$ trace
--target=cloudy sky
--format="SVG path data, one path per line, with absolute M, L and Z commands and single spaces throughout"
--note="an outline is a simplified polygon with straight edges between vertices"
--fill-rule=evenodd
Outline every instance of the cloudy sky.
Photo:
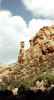
M 19 50 L 19 42 L 22 40 L 26 41 L 25 42 L 25 48 L 27 48 L 28 40 L 33 37 L 40 28 L 47 25 L 54 25 L 54 0 L 0 0 L 0 61 L 1 65 L 3 62 L 3 64 L 8 63 L 12 63 L 17 61 L 17 54 Z

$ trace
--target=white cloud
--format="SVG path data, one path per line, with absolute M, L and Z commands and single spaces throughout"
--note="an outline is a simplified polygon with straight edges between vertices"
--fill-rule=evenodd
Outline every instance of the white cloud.
M 26 21 L 20 16 L 13 16 L 11 12 L 7 11 L 0 11 L 0 63 L 8 63 L 17 61 L 17 54 L 19 46 L 19 41 L 24 40 L 25 42 L 26 49 L 28 44 L 29 47 L 28 42 L 28 40 L 33 37 L 36 33 L 42 26 L 47 25 L 52 25 L 54 23 L 53 20 L 45 20 L 37 19 L 39 20 L 33 19 L 30 21 L 29 22 L 27 25 Z
M 27 9 L 30 10 L 33 14 L 35 16 L 38 18 L 43 17 L 41 18 L 45 18 L 54 19 L 54 0 L 22 0 L 22 1 Z
M 0 11 L 0 63 L 4 63 L 15 62 L 17 59 L 17 53 L 18 51 L 16 49 L 18 45 L 18 41 L 21 39 L 19 39 L 20 33 L 23 34 L 22 32 L 23 32 L 26 26 L 26 24 L 22 17 L 18 16 L 12 16 L 11 12 L 7 11 Z M 23 39 L 22 37 L 21 40 Z
M 31 36 L 34 36 L 37 31 L 38 33 L 38 30 L 44 26 L 49 26 L 53 25 L 54 21 L 52 20 L 44 19 L 46 20 L 40 19 L 32 19 L 29 23 L 29 29 L 30 33 L 34 34 Z

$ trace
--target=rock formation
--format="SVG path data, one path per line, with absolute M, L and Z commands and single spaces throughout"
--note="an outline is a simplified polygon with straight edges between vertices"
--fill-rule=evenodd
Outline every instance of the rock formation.
M 20 47 L 18 59 L 18 63 L 23 64 L 24 62 L 24 42 L 23 40 L 20 44 L 21 47 Z
M 46 56 L 46 55 L 50 53 L 53 54 L 54 52 L 54 26 L 50 27 L 46 26 L 46 27 L 41 28 L 37 34 L 33 39 L 32 42 L 33 40 L 33 48 L 32 46 L 33 50 L 33 56 L 32 54 L 33 58 L 36 57 L 40 57 L 44 55 Z M 29 48 L 29 50 L 30 50 L 30 49 Z
M 47 26 L 42 28 L 41 28 L 37 34 L 36 32 L 36 36 L 32 39 L 34 40 L 30 40 L 30 48 L 25 51 L 24 50 L 24 43 L 22 43 L 21 45 L 23 44 L 23 55 L 21 58 L 20 57 L 21 61 L 19 61 L 20 63 L 15 64 L 12 68 L 6 69 L 6 71 L 9 70 L 7 74 L 1 76 L 4 77 L 5 75 L 5 78 L 6 76 L 5 81 L 3 81 L 6 85 L 6 87 L 8 83 L 10 86 L 17 86 L 21 84 L 21 83 L 25 84 L 29 86 L 35 86 L 36 82 L 36 81 L 40 79 L 41 80 L 49 80 L 54 82 L 54 26 Z M 22 60 L 23 60 L 23 56 L 25 57 L 24 60 L 25 60 L 25 64 Z M 9 77 L 8 79 L 7 76 Z M 6 81 L 6 77 L 7 79 Z M 25 56 L 24 55 L 25 53 Z

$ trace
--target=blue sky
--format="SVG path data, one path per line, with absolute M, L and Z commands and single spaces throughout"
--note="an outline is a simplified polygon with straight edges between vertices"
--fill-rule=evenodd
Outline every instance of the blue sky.
M 0 1 L 0 11 L 5 11 L 6 12 L 7 11 L 11 12 L 12 16 L 21 16 L 23 19 L 26 20 L 26 23 L 28 23 L 30 19 L 32 19 L 32 13 L 29 11 L 25 9 L 25 6 L 23 5 L 22 0 L 2 0 Z M 9 50 L 8 49 L 6 46 L 3 41 L 3 43 L 0 42 L 0 45 L 4 45 L 2 47 L 0 47 L 2 49 L 0 51 L 1 56 L 0 56 L 0 63 L 10 63 L 13 62 L 17 60 L 17 56 L 16 56 L 16 46 L 15 46 L 16 45 L 16 42 L 15 45 L 13 45 L 13 48 L 11 49 L 11 47 L 9 48 Z M 20 34 L 18 31 L 14 33 L 16 33 L 15 35 L 16 35 L 15 38 L 18 36 L 18 34 Z M 7 36 L 5 36 L 3 35 L 3 37 L 8 37 L 8 33 Z M 12 51 L 13 48 L 15 48 L 14 50 Z M 5 48 L 3 49 L 4 46 L 5 46 Z M 18 40 L 17 41 L 15 40 L 15 41 L 18 42 Z M 11 56 L 11 53 L 12 53 L 12 56 Z M 7 32 L 9 31 L 7 30 Z M 9 43 L 8 45 L 10 45 Z M 9 56 L 10 53 L 10 56 Z M 4 60 L 5 57 L 5 60 Z M 28 15 L 30 15 L 28 16 Z M 3 18 L 5 20 L 5 19 Z M 7 51 L 9 51 L 7 52 Z M 4 34 L 4 33 L 3 33 Z M 10 33 L 11 34 L 11 33 Z M 13 38 L 13 37 L 12 37 Z M 18 39 L 18 38 L 17 38 Z M 7 41 L 6 41 L 7 42 Z M 17 43 L 18 44 L 18 43 Z M 3 49 L 3 50 L 2 50 Z M 18 50 L 18 49 L 17 49 Z M 7 50 L 7 51 L 6 51 Z M 18 52 L 18 51 L 17 51 Z M 13 53 L 12 52 L 13 52 Z M 8 54 L 7 54 L 8 53 Z
M 24 4 L 23 6 L 22 0 L 2 0 L 0 10 L 7 10 L 11 11 L 13 15 L 19 15 L 23 17 L 27 22 L 31 19 L 33 18 L 32 15 L 32 13 L 30 11 L 26 10 Z M 28 15 L 29 15 L 29 16 L 28 17 Z
M 21 40 L 25 41 L 25 48 L 26 50 L 29 46 L 29 42 L 28 42 L 30 38 L 33 38 L 39 30 L 41 28 L 44 26 L 47 26 L 54 25 L 54 0 L 0 0 L 0 63 L 4 64 L 8 63 L 12 63 L 17 62 L 18 53 L 20 46 L 19 44 Z

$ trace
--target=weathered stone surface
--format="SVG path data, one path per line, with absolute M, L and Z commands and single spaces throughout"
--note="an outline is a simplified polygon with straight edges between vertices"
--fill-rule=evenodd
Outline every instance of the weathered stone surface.
M 11 85 L 12 84 L 13 86 L 17 85 L 17 86 L 21 83 L 23 83 L 30 86 L 34 86 L 35 81 L 40 78 L 40 79 L 42 78 L 44 79 L 50 77 L 50 79 L 52 79 L 54 78 L 54 26 L 52 27 L 53 26 L 49 27 L 48 26 L 46 27 L 42 27 L 44 28 L 40 29 L 37 35 L 37 37 L 36 35 L 33 39 L 33 44 L 32 48 L 30 48 L 29 49 L 25 51 L 25 63 L 23 64 L 18 64 L 18 63 L 14 65 L 10 68 L 10 70 L 6 68 L 5 71 L 4 69 L 2 73 L 1 71 L 0 78 L 0 79 L 5 76 L 7 76 L 7 81 L 8 79 L 7 83 L 5 79 L 4 83 L 7 84 Z M 30 49 L 33 51 L 31 52 L 30 53 Z M 32 53 L 32 57 L 30 57 L 31 55 Z M 52 78 L 51 77 L 52 75 Z

